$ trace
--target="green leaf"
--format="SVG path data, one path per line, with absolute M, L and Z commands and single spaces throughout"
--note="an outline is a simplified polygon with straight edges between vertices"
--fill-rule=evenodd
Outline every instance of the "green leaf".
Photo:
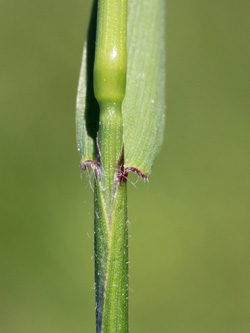
M 164 34 L 165 30 L 165 0 L 130 0 L 128 11 L 128 55 L 127 86 L 126 93 L 122 108 L 124 131 L 125 167 L 134 167 L 148 175 L 151 171 L 153 163 L 160 149 L 163 139 L 165 104 L 165 53 L 164 44 L 165 38 Z
M 130 0 L 128 3 L 128 39 L 127 44 L 128 50 L 127 61 L 128 59 L 126 94 L 122 106 L 125 164 L 125 168 L 136 168 L 146 175 L 150 174 L 152 166 L 161 146 L 163 138 L 165 105 L 165 53 L 164 44 L 165 38 L 164 34 L 165 28 L 165 0 Z M 86 160 L 97 161 L 96 142 L 99 120 L 99 112 L 98 105 L 94 97 L 93 88 L 93 69 L 95 50 L 96 16 L 96 2 L 93 8 L 87 42 L 84 51 L 78 91 L 76 120 L 77 132 L 77 141 L 78 149 L 81 155 L 83 164 Z
M 89 27 L 87 39 L 84 45 L 81 68 L 78 87 L 76 110 L 76 130 L 77 148 L 81 156 L 81 164 L 83 164 L 87 161 L 92 161 L 96 162 L 97 156 L 96 143 L 96 139 L 99 126 L 99 106 L 95 98 L 93 85 L 94 85 L 93 71 L 94 65 L 95 47 L 96 35 L 97 13 L 97 1 L 94 1 Z

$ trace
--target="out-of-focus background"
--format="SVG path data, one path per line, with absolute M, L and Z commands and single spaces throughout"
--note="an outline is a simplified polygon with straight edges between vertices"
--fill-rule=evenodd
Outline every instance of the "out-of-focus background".
M 156 162 L 149 183 L 137 183 L 137 189 L 129 185 L 130 249 L 130 331 L 140 333 L 150 332 L 191 333 L 250 333 L 250 75 L 250 1 L 203 0 L 176 1 L 168 0 L 167 27 L 167 108 L 165 141 L 161 153 Z M 80 177 L 79 160 L 75 142 L 74 111 L 81 57 L 91 6 L 90 0 L 23 0 L 1 1 L 0 34 L 0 167 L 1 190 L 0 227 L 0 333 L 72 333 L 95 332 L 93 252 L 93 194 L 86 177 Z

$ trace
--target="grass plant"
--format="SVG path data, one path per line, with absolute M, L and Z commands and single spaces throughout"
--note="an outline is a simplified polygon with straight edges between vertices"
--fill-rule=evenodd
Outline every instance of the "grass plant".
M 86 170 L 89 166 L 93 172 L 95 180 L 94 191 L 95 231 L 95 279 L 96 301 L 96 333 L 128 333 L 128 245 L 127 180 L 129 171 L 135 172 L 140 178 L 148 178 L 154 161 L 160 149 L 163 137 L 165 102 L 165 87 L 164 83 L 165 75 L 164 21 L 165 17 L 165 0 L 100 0 L 94 2 L 87 40 L 85 44 L 78 91 L 76 120 L 78 149 L 81 155 L 81 169 Z

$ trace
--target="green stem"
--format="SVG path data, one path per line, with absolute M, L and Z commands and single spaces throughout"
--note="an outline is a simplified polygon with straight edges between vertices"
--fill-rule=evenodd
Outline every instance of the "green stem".
M 111 228 L 108 225 L 109 221 L 106 215 L 103 199 L 100 188 L 100 184 L 97 180 L 95 195 L 95 266 L 96 296 L 96 324 L 98 333 L 117 332 L 123 333 L 128 332 L 128 253 L 127 210 L 127 200 L 126 191 L 127 193 L 126 183 L 123 183 L 118 189 L 116 195 Z
M 127 29 L 127 0 L 99 0 L 98 5 L 96 51 L 94 69 L 94 92 L 100 108 L 100 118 L 97 142 L 99 156 L 98 160 L 99 168 L 95 182 L 95 272 L 96 294 L 96 325 L 98 333 L 128 333 L 128 257 L 127 206 L 127 191 L 126 184 L 119 175 L 123 166 L 123 127 L 121 107 L 125 95 L 127 63 L 126 35 Z

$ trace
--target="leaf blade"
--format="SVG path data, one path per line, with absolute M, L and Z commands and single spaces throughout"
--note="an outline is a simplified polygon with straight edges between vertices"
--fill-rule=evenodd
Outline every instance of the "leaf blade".
M 96 162 L 97 160 L 97 152 L 96 141 L 99 124 L 99 107 L 94 95 L 93 80 L 94 82 L 93 72 L 95 53 L 96 28 L 97 24 L 97 0 L 94 0 L 88 32 L 87 39 L 84 45 L 78 88 L 76 108 L 76 134 L 77 148 L 81 157 L 81 164 L 84 164 L 88 160 Z
M 122 108 L 124 131 L 125 167 L 135 167 L 147 175 L 149 175 L 155 159 L 161 147 L 163 139 L 165 106 L 165 47 L 164 43 L 165 39 L 165 0 L 146 1 L 130 0 L 128 11 L 128 61 L 127 84 L 126 93 Z

